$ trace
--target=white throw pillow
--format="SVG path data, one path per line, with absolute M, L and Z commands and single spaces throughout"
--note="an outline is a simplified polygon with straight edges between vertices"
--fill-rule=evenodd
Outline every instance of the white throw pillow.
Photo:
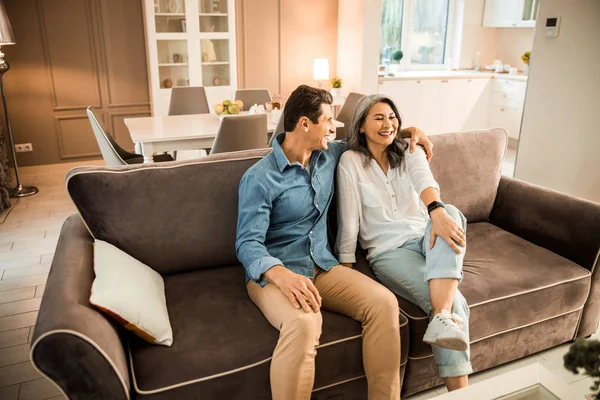
M 94 249 L 94 269 L 96 277 L 93 283 L 91 292 L 90 303 L 100 309 L 136 335 L 151 343 L 169 346 L 174 342 L 166 304 L 164 281 L 160 274 L 111 244 L 100 240 L 95 240 Z

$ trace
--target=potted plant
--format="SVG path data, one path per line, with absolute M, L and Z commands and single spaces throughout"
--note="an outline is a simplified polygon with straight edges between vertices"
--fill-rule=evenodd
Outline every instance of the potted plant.
M 594 340 L 577 340 L 570 348 L 568 352 L 564 357 L 564 367 L 575 374 L 579 373 L 581 368 L 583 373 L 595 379 L 594 385 L 590 389 L 595 393 L 595 399 L 600 399 L 600 394 L 598 390 L 600 385 L 600 341 Z
M 529 73 L 528 72 L 530 59 L 531 53 L 530 51 L 526 51 L 521 57 L 522 60 L 525 65 L 524 70 L 525 74 Z
M 397 50 L 393 52 L 392 52 L 391 56 L 392 64 L 390 64 L 390 73 L 396 74 L 395 73 L 399 72 L 400 68 L 400 62 L 403 57 L 403 53 L 401 50 Z
M 341 91 L 342 85 L 342 79 L 336 76 L 331 79 L 331 91 L 332 96 L 341 96 L 342 94 L 342 89 Z

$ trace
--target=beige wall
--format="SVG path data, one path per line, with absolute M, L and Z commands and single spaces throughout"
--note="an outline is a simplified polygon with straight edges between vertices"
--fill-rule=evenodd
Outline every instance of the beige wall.
M 510 64 L 522 71 L 524 66 L 519 57 L 526 51 L 530 51 L 533 42 L 534 28 L 491 28 L 483 27 L 482 23 L 485 0 L 464 0 L 464 15 L 459 68 L 468 69 L 473 67 L 477 51 L 481 51 L 480 62 L 482 66 L 493 64 L 494 60 L 499 59 L 505 64 Z
M 597 74 L 600 63 L 600 0 L 543 0 L 541 4 L 532 53 L 531 69 L 525 103 L 521 134 L 516 162 L 515 178 L 527 181 L 594 201 L 600 202 L 600 131 L 598 119 L 600 108 L 600 79 Z M 559 38 L 546 38 L 545 18 L 555 16 L 563 17 Z
M 534 38 L 534 28 L 499 28 L 497 33 L 496 58 L 501 60 L 505 64 L 510 64 L 520 70 L 524 68 L 525 64 L 521 61 L 521 55 L 527 51 L 531 51 Z
M 2 47 L 11 68 L 4 76 L 7 101 L 15 143 L 33 143 L 33 152 L 17 153 L 17 161 L 20 166 L 49 164 L 82 160 L 100 157 L 100 152 L 85 111 L 87 105 L 92 105 L 97 116 L 105 128 L 125 148 L 132 149 L 133 145 L 123 121 L 126 117 L 150 115 L 141 0 L 21 0 L 4 2 L 16 39 L 16 45 Z
M 337 46 L 338 0 L 236 0 L 238 57 L 238 87 L 243 88 L 269 88 L 273 96 L 279 94 L 285 99 L 299 84 L 317 85 L 312 76 L 313 62 L 315 58 L 328 58 L 332 77 L 336 72 L 337 64 Z M 329 83 L 324 83 L 324 87 L 329 88 Z

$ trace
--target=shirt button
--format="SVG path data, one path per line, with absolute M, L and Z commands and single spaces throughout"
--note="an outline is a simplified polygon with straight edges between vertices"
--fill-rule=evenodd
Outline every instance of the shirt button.
M 385 181 L 387 182 L 385 183 L 389 185 L 390 184 L 389 181 Z
M 394 209 L 395 212 L 397 212 L 397 209 Z
M 395 197 L 395 194 L 392 194 L 392 197 Z
M 312 235 L 313 233 L 313 231 L 310 231 L 309 234 Z

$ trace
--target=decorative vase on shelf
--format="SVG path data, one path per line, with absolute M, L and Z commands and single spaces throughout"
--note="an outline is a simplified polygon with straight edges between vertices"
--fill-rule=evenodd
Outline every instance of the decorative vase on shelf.
M 180 0 L 169 0 L 168 4 L 168 8 L 170 13 L 181 13 L 181 4 Z
M 528 75 L 529 71 L 529 66 L 530 65 L 526 64 L 524 66 L 524 74 L 527 75 Z
M 163 81 L 163 84 L 166 89 L 167 88 L 172 88 L 173 83 L 171 79 L 168 78 Z
M 331 95 L 334 96 L 341 96 L 342 94 L 342 89 L 340 88 L 331 88 L 330 91 Z

